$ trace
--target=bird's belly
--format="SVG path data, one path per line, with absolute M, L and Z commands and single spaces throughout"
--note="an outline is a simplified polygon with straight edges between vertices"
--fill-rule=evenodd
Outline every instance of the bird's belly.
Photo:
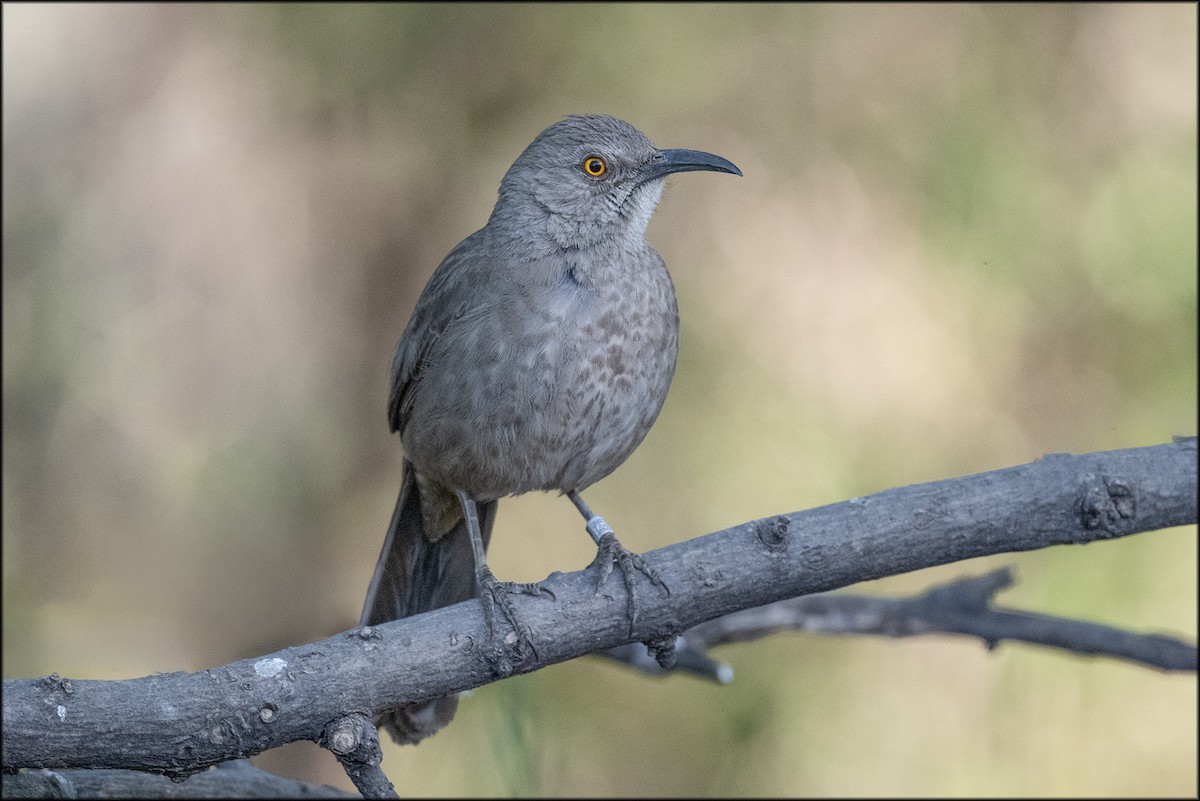
M 424 422 L 403 432 L 406 455 L 422 473 L 451 489 L 464 490 L 480 501 L 535 490 L 580 490 L 604 477 L 622 463 L 642 441 L 663 405 L 674 369 L 678 339 L 676 318 L 659 316 L 618 327 L 585 321 L 563 326 L 551 336 L 540 335 L 527 340 L 501 337 L 477 343 L 486 355 L 459 370 L 438 371 L 453 379 L 422 387 L 422 395 L 434 390 L 440 395 L 427 414 L 413 415 Z
M 532 458 L 519 491 L 534 489 L 581 490 L 606 476 L 622 463 L 644 439 L 665 401 L 674 367 L 675 355 L 673 346 L 666 352 L 641 354 L 638 358 L 626 360 L 628 368 L 615 367 L 606 359 L 582 359 L 566 368 L 550 403 L 552 413 L 534 418 L 540 423 L 527 430 L 526 444 Z

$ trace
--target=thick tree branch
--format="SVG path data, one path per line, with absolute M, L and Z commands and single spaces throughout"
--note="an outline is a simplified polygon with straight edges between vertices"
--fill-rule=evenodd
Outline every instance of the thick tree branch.
M 670 597 L 645 587 L 635 637 L 665 640 L 702 622 L 741 610 L 872 579 L 981 556 L 1099 540 L 1197 522 L 1197 441 L 1188 439 L 1169 444 L 1077 456 L 1055 455 L 1018 467 L 897 489 L 811 510 L 759 520 L 660 549 L 644 555 L 671 588 Z M 352 630 L 326 640 L 192 674 L 162 674 L 124 681 L 68 681 L 57 677 L 4 681 L 3 768 L 38 767 L 130 768 L 185 775 L 227 759 L 243 757 L 299 739 L 319 740 L 327 726 L 345 716 L 484 685 L 497 677 L 477 645 L 487 637 L 480 605 L 470 602 L 376 627 Z M 623 589 L 612 581 L 597 596 L 594 572 L 555 573 L 546 581 L 556 600 L 520 596 L 513 601 L 533 631 L 539 662 L 518 666 L 521 673 L 630 641 Z

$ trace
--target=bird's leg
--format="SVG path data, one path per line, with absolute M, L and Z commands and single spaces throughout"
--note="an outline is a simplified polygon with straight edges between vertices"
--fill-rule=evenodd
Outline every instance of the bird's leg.
M 633 576 L 635 570 L 643 574 L 659 587 L 666 595 L 670 596 L 670 590 L 655 570 L 646 563 L 642 556 L 626 549 L 618 542 L 612 529 L 602 517 L 593 513 L 576 490 L 566 493 L 586 520 L 586 529 L 598 546 L 598 552 L 594 564 L 599 563 L 600 575 L 596 591 L 598 595 L 608 575 L 612 572 L 614 564 L 620 567 L 629 598 L 628 605 L 630 621 L 630 632 L 632 635 L 637 615 L 636 591 Z
M 495 608 L 499 607 L 514 630 L 518 661 L 522 661 L 531 653 L 536 660 L 537 654 L 533 645 L 531 628 L 520 620 L 508 596 L 513 591 L 536 594 L 548 591 L 534 585 L 523 585 L 498 581 L 486 563 L 485 554 L 476 506 L 468 494 L 461 491 L 456 491 L 469 532 L 475 565 L 477 587 L 484 607 L 485 617 L 493 647 L 488 658 L 498 673 L 506 675 L 512 672 L 512 665 L 502 657 L 505 638 L 500 637 L 496 629 Z

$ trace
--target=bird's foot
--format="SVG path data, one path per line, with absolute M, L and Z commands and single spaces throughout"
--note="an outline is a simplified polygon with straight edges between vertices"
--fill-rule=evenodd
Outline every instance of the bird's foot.
M 509 596 L 514 593 L 538 595 L 545 594 L 553 595 L 550 591 L 535 584 L 519 584 L 498 581 L 486 565 L 478 571 L 479 587 L 489 633 L 489 643 L 486 649 L 486 658 L 498 675 L 505 676 L 510 675 L 516 666 L 524 662 L 531 656 L 536 660 L 537 654 L 532 638 L 532 629 L 520 619 Z M 510 633 L 501 635 L 497 628 L 496 612 L 498 606 L 512 629 Z M 507 655 L 510 647 L 515 649 L 516 663 Z
M 497 586 L 511 594 L 522 594 L 536 596 L 547 596 L 552 600 L 556 600 L 556 597 L 550 589 L 544 586 L 540 582 L 520 583 L 505 581 L 496 581 Z
M 634 578 L 635 571 L 643 574 L 661 589 L 665 595 L 670 596 L 670 590 L 655 570 L 648 565 L 642 556 L 623 547 L 601 517 L 596 516 L 588 521 L 590 532 L 596 520 L 600 522 L 594 526 L 601 532 L 597 538 L 598 550 L 593 566 L 598 563 L 600 567 L 600 575 L 595 593 L 599 594 L 608 576 L 613 570 L 614 564 L 620 568 L 628 594 L 628 606 L 630 622 L 630 632 L 632 636 L 637 616 L 637 599 Z

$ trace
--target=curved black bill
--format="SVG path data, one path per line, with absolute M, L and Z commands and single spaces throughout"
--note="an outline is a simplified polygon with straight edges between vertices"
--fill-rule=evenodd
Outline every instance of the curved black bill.
M 687 149 L 664 149 L 657 152 L 656 157 L 644 167 L 644 180 L 650 180 L 674 173 L 689 171 L 712 171 L 728 173 L 740 176 L 743 174 L 738 167 L 728 160 L 716 155 L 702 151 Z

